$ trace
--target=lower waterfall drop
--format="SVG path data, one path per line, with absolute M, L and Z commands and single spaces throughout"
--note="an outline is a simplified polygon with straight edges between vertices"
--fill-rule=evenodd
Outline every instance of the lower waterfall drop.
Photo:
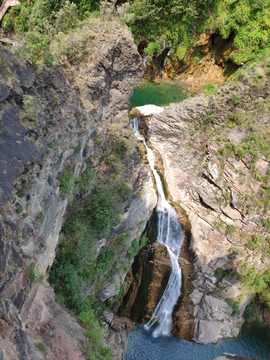
M 166 200 L 162 184 L 160 177 L 155 169 L 154 156 L 153 151 L 147 146 L 144 138 L 140 135 L 138 126 L 138 118 L 133 118 L 131 121 L 134 131 L 136 137 L 143 142 L 146 149 L 149 164 L 154 176 L 158 193 L 158 201 L 156 209 L 158 216 L 158 232 L 156 241 L 166 246 L 168 252 L 170 257 L 171 265 L 171 273 L 165 290 L 159 302 L 156 307 L 150 320 L 144 327 L 148 329 L 157 324 L 158 324 L 153 333 L 154 338 L 160 335 L 166 336 L 170 335 L 172 327 L 172 315 L 173 309 L 181 293 L 181 269 L 178 262 L 179 255 L 184 238 L 184 233 L 180 224 L 178 214 L 174 207 Z

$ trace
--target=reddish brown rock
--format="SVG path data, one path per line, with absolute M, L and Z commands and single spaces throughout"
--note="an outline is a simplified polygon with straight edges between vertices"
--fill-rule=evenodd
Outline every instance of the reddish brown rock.
M 150 249 L 145 248 L 141 250 L 137 257 L 136 257 L 131 269 L 126 278 L 128 286 L 121 306 L 119 312 L 120 315 L 130 317 L 133 321 L 140 322 L 145 322 L 149 321 L 156 306 L 160 299 L 167 284 L 170 273 L 171 267 L 170 259 L 165 246 L 157 242 L 155 242 Z

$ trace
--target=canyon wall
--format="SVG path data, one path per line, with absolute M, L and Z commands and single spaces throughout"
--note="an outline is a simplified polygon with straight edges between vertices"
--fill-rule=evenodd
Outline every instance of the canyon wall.
M 223 86 L 213 95 L 206 97 L 202 95 L 164 108 L 163 112 L 147 118 L 149 144 L 159 153 L 167 185 L 173 201 L 184 209 L 191 223 L 191 249 L 195 256 L 194 266 L 195 274 L 192 270 L 190 281 L 194 287 L 190 296 L 191 302 L 183 312 L 192 314 L 190 322 L 194 321 L 193 334 L 188 333 L 183 336 L 202 343 L 216 342 L 220 338 L 237 336 L 243 322 L 242 313 L 256 291 L 251 289 L 255 282 L 248 268 L 262 274 L 270 267 L 267 222 L 269 214 L 267 185 L 269 170 L 268 133 L 269 123 L 268 104 L 270 97 L 267 61 L 265 60 L 246 71 L 239 74 L 235 80 Z M 174 318 L 176 335 L 181 328 L 181 318 L 175 311 Z M 265 284 L 265 290 L 269 289 L 269 284 Z
M 54 301 L 54 292 L 47 281 L 47 271 L 53 263 L 61 229 L 68 201 L 72 199 L 74 185 L 86 168 L 98 169 L 104 178 L 114 176 L 114 171 L 104 165 L 107 155 L 103 147 L 108 129 L 112 123 L 129 129 L 128 118 L 130 107 L 129 101 L 135 87 L 139 86 L 143 75 L 141 61 L 129 30 L 113 20 L 97 20 L 83 26 L 89 40 L 79 61 L 71 61 L 65 56 L 58 56 L 58 64 L 49 71 L 37 74 L 31 64 L 6 49 L 1 48 L 0 55 L 4 65 L 0 80 L 0 116 L 1 120 L 0 165 L 1 178 L 0 189 L 0 286 L 1 292 L 0 327 L 1 359 L 46 359 L 45 351 L 49 359 L 83 359 L 86 341 L 84 330 L 64 306 Z M 156 196 L 149 171 L 140 165 L 140 158 L 135 146 L 126 160 L 123 179 L 131 184 L 133 191 L 131 196 L 125 200 L 125 212 L 118 233 L 130 230 L 130 240 L 139 238 L 156 203 Z M 108 279 L 108 287 L 99 290 L 100 298 L 104 300 L 118 293 L 121 279 L 125 274 L 123 269 L 118 283 L 113 279 Z M 101 246 L 106 244 L 106 238 L 96 245 L 97 255 Z M 126 259 L 128 266 L 133 261 Z M 88 194 L 92 191 L 89 185 Z

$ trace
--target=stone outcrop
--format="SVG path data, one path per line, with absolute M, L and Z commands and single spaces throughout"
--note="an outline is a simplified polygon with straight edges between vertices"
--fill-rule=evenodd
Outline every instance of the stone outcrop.
M 5 360 L 10 359 L 42 359 L 46 357 L 35 344 L 42 342 L 50 359 L 83 359 L 85 341 L 84 330 L 68 312 L 64 307 L 54 302 L 54 293 L 46 281 L 46 270 L 53 262 L 63 220 L 71 190 L 60 196 L 59 177 L 66 170 L 74 180 L 88 167 L 98 167 L 103 154 L 100 141 L 94 141 L 98 135 L 101 139 L 111 123 L 120 123 L 127 118 L 130 106 L 129 100 L 135 87 L 139 86 L 142 76 L 141 60 L 134 44 L 130 31 L 114 21 L 103 22 L 102 29 L 94 19 L 87 30 L 91 37 L 91 47 L 85 50 L 83 61 L 72 65 L 66 58 L 59 58 L 60 65 L 53 68 L 51 73 L 45 73 L 38 76 L 30 63 L 5 50 L 1 50 L 1 58 L 5 60 L 6 71 L 2 75 L 0 83 L 0 117 L 3 122 L 2 140 L 0 144 L 0 170 L 1 174 L 0 191 L 0 267 L 1 271 L 0 284 L 1 293 L 0 328 L 1 358 Z M 121 229 L 130 230 L 131 240 L 139 237 L 156 203 L 156 196 L 148 170 L 138 165 L 140 159 L 136 149 L 128 159 L 123 180 L 131 182 L 134 190 L 132 196 L 126 200 L 126 206 Z M 104 288 L 103 300 L 114 295 L 120 290 L 115 287 L 107 292 Z M 111 176 L 107 169 L 100 169 L 105 172 Z
M 177 50 L 170 61 L 166 61 L 166 57 L 170 55 L 170 49 L 166 47 L 163 50 L 161 54 L 157 54 L 152 60 L 144 54 L 145 58 L 144 67 L 145 65 L 145 78 L 157 82 L 162 79 L 175 79 L 183 82 L 191 87 L 188 87 L 189 91 L 193 92 L 201 88 L 208 83 L 215 83 L 219 86 L 223 84 L 230 75 L 232 70 L 237 68 L 234 64 L 229 62 L 229 55 L 233 50 L 231 38 L 225 40 L 218 36 L 204 33 L 199 36 L 194 36 L 192 40 L 192 45 L 188 48 L 184 58 L 179 61 L 177 57 Z M 224 64 L 226 60 L 229 65 Z
M 18 0 L 4 0 L 4 1 L 0 8 L 0 22 L 1 22 L 5 14 L 9 7 L 14 7 L 12 6 L 20 5 L 20 1 Z
M 209 97 L 199 96 L 164 108 L 164 111 L 147 118 L 148 134 L 148 141 L 151 147 L 155 149 L 161 159 L 165 178 L 173 201 L 181 206 L 188 215 L 191 225 L 191 249 L 195 255 L 195 277 L 192 282 L 194 289 L 191 294 L 192 306 L 186 313 L 191 312 L 194 319 L 194 326 L 193 340 L 203 343 L 216 342 L 219 338 L 236 336 L 243 322 L 241 315 L 250 300 L 250 296 L 247 291 L 233 275 L 235 271 L 246 273 L 241 265 L 246 263 L 250 268 L 256 267 L 260 273 L 270 267 L 269 259 L 260 253 L 269 246 L 266 241 L 267 231 L 262 225 L 261 219 L 266 218 L 270 211 L 263 205 L 263 183 L 259 176 L 254 176 L 248 153 L 241 155 L 236 148 L 249 131 L 243 122 L 251 118 L 256 132 L 264 131 L 269 124 L 269 117 L 258 104 L 269 101 L 269 79 L 263 74 L 259 84 L 256 80 L 258 72 L 264 72 L 263 68 L 257 67 L 238 79 L 243 83 L 231 83 L 221 87 L 216 94 Z M 269 158 L 262 154 L 255 165 L 261 175 L 269 168 Z M 248 240 L 255 234 L 262 236 L 262 248 L 249 246 Z M 234 116 L 243 116 L 243 120 L 230 125 Z M 219 268 L 233 276 L 219 275 L 214 271 Z M 239 308 L 239 313 L 234 311 L 231 300 L 235 301 Z M 257 197 L 258 201 L 248 199 Z M 229 148 L 236 149 L 230 152 Z
M 246 357 L 240 356 L 227 353 L 225 353 L 215 359 L 213 360 L 255 360 L 257 359 Z

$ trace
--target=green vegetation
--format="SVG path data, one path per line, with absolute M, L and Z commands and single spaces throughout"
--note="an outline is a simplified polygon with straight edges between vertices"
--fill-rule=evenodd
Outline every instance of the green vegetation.
M 86 335 L 88 339 L 87 344 L 87 348 L 86 355 L 87 359 L 92 360 L 110 360 L 111 358 L 110 354 L 110 350 L 105 348 L 103 343 L 104 331 L 99 324 L 94 314 L 93 310 L 88 312 L 84 312 L 80 314 L 79 319 L 84 327 L 86 328 Z
M 228 299 L 228 304 L 233 307 L 233 311 L 231 315 L 234 317 L 235 316 L 239 314 L 240 313 L 239 308 L 239 302 L 232 299 Z
M 212 83 L 208 83 L 204 86 L 203 90 L 204 88 L 204 92 L 205 96 L 214 95 L 218 90 L 218 86 L 217 88 L 216 84 Z
M 234 225 L 228 225 L 226 228 L 226 234 L 229 235 L 233 235 L 231 234 L 235 233 L 236 229 Z
M 45 213 L 46 212 L 42 211 L 36 216 L 36 221 L 41 224 L 44 220 L 45 218 Z
M 236 279 L 240 279 L 240 277 L 241 277 L 239 273 L 230 269 L 227 269 L 225 270 L 221 268 L 217 268 L 216 270 L 215 268 L 214 275 L 218 278 L 222 278 L 224 277 L 229 280 L 230 279 L 234 278 Z
M 44 343 L 40 341 L 40 342 L 35 343 L 35 347 L 39 350 L 46 356 L 47 356 L 47 349 Z
M 74 178 L 74 173 L 71 167 L 61 173 L 58 177 L 61 197 L 66 197 L 68 193 L 74 195 L 75 201 L 70 199 L 64 224 L 62 228 L 59 247 L 56 259 L 50 271 L 49 279 L 54 288 L 58 300 L 62 302 L 77 315 L 86 328 L 89 339 L 87 353 L 88 359 L 109 358 L 108 350 L 104 349 L 102 342 L 103 333 L 97 320 L 98 315 L 102 318 L 102 311 L 107 310 L 109 305 L 96 301 L 96 294 L 86 297 L 82 295 L 82 281 L 87 280 L 96 291 L 105 286 L 109 281 L 113 283 L 116 275 L 128 270 L 127 265 L 130 259 L 134 257 L 139 249 L 146 244 L 147 238 L 142 238 L 140 245 L 138 240 L 130 238 L 129 230 L 115 233 L 114 229 L 119 229 L 126 204 L 133 191 L 131 185 L 124 180 L 126 171 L 131 167 L 126 157 L 133 158 L 136 144 L 133 133 L 128 126 L 128 118 L 122 122 L 110 124 L 106 135 L 101 136 L 97 135 L 94 140 L 96 145 L 104 156 L 102 156 L 98 167 L 92 168 L 88 167 L 78 178 Z M 97 244 L 106 237 L 106 243 L 99 248 Z M 123 293 L 125 289 L 120 287 L 119 294 Z M 89 166 L 94 162 L 89 158 Z
M 197 52 L 195 55 L 193 62 L 193 65 L 196 67 L 198 63 L 204 56 L 204 54 L 200 52 Z
M 77 274 L 79 267 L 79 261 L 72 263 L 72 260 L 62 257 L 61 256 L 54 264 L 50 272 L 50 281 L 54 286 L 55 292 L 63 298 L 66 305 L 76 313 L 74 314 L 79 314 L 82 312 L 89 310 L 89 304 L 86 299 L 84 299 L 81 293 L 82 291 L 82 277 Z
M 22 120 L 28 120 L 26 121 L 36 122 L 39 116 L 43 115 L 44 106 L 41 100 L 38 96 L 24 95 L 23 96 L 23 109 L 20 113 L 20 116 Z
M 247 306 L 243 315 L 244 319 L 249 323 L 254 321 L 261 316 L 261 312 L 259 308 L 257 306 L 255 300 L 252 300 Z
M 55 150 L 57 149 L 56 145 L 52 142 L 48 141 L 46 141 L 48 147 Z
M 16 211 L 18 214 L 22 212 L 23 211 L 23 207 L 21 205 L 17 205 Z
M 25 270 L 26 275 L 28 276 L 31 282 L 33 282 L 34 281 L 36 276 L 35 273 L 35 264 L 33 261 L 30 265 L 29 264 Z
M 5 127 L 3 123 L 3 121 L 0 117 L 0 143 L 2 142 L 4 138 L 8 131 L 8 128 Z
M 60 195 L 63 199 L 66 196 L 71 187 L 73 183 L 74 176 L 73 172 L 68 170 L 64 170 L 58 177 L 59 181 L 60 181 L 59 185 L 60 191 Z
M 270 305 L 270 273 L 268 268 L 265 272 L 258 273 L 258 272 L 257 268 L 250 268 L 249 264 L 245 263 L 239 262 L 241 269 L 242 276 L 241 277 L 241 281 L 243 284 L 252 295 L 259 294 L 259 298 L 261 302 L 267 304 L 265 305 Z

